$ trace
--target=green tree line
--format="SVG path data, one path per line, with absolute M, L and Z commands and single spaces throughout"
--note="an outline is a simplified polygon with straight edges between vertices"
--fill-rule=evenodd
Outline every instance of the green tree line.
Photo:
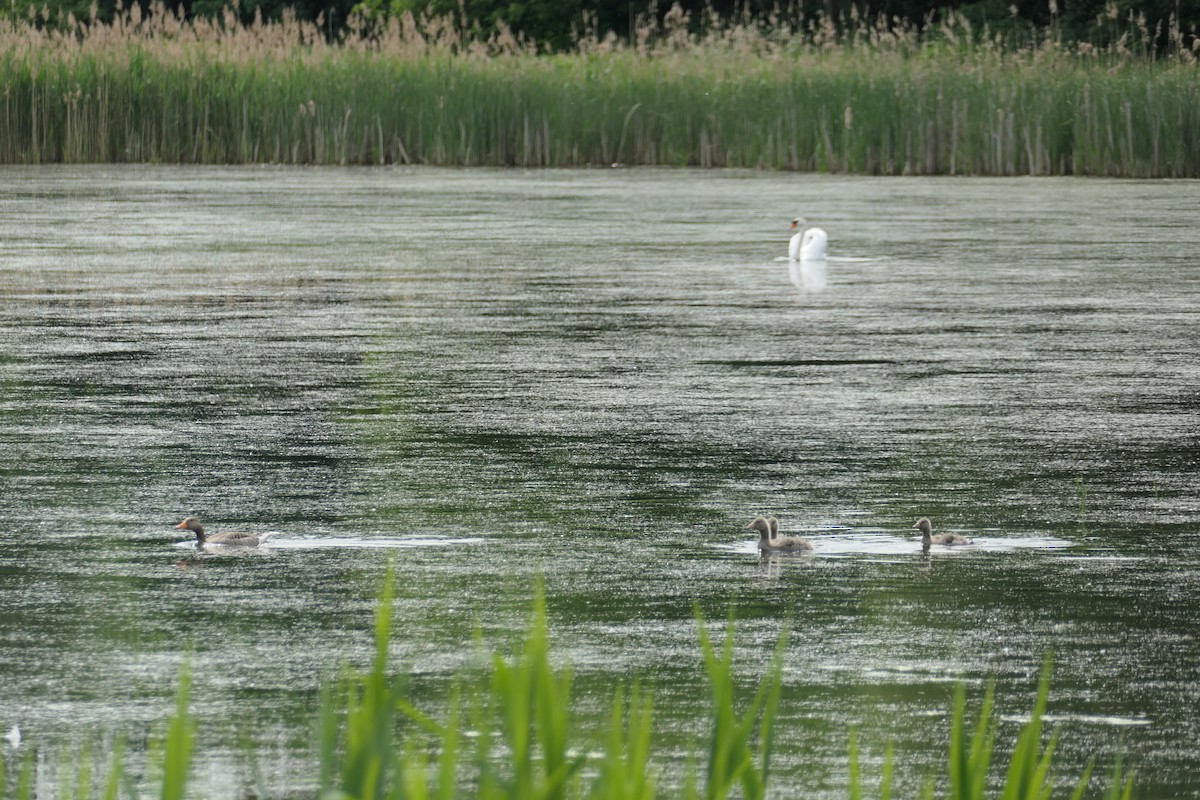
M 377 21 L 410 12 L 414 17 L 451 15 L 465 28 L 486 36 L 504 27 L 550 51 L 568 48 L 580 33 L 633 38 L 641 20 L 660 19 L 676 4 L 699 33 L 706 25 L 751 22 L 794 31 L 822 18 L 845 30 L 865 20 L 905 20 L 927 27 L 951 12 L 968 21 L 976 31 L 1008 35 L 1018 42 L 1033 31 L 1048 31 L 1068 42 L 1086 41 L 1102 47 L 1114 44 L 1131 27 L 1142 27 L 1157 53 L 1180 48 L 1194 49 L 1200 17 L 1200 0 L 980 0 L 948 3 L 943 0 L 782 0 L 692 0 L 555 0 L 232 0 L 243 23 L 254 19 L 279 20 L 288 9 L 300 19 L 317 22 L 331 39 L 342 35 L 355 13 Z M 127 0 L 9 0 L 5 13 L 10 16 L 42 19 L 49 25 L 73 15 L 78 20 L 110 20 L 127 5 Z M 188 17 L 221 15 L 231 0 L 168 0 L 166 5 Z M 147 6 L 153 0 L 132 0 Z

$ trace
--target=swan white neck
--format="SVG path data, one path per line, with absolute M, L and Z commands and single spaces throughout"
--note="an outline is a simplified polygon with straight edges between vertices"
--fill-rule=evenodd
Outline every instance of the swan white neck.
M 796 261 L 823 260 L 826 258 L 828 236 L 823 229 L 814 227 L 801 230 L 791 237 L 789 244 L 789 260 Z

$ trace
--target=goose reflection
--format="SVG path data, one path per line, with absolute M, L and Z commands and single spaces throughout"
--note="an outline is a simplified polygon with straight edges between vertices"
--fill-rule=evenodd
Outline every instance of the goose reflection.
M 782 576 L 782 569 L 783 561 L 788 557 L 777 552 L 764 551 L 760 551 L 759 566 L 761 574 L 760 577 L 764 582 L 771 582 L 776 581 Z
M 925 580 L 929 579 L 932 575 L 933 559 L 930 547 L 922 547 L 915 566 L 915 572 L 918 577 Z

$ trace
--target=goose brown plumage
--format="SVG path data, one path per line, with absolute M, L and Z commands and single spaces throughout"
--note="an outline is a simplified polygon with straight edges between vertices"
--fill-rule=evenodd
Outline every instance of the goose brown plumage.
M 192 531 L 196 535 L 197 547 L 203 547 L 207 544 L 219 545 L 229 547 L 240 547 L 245 548 L 256 547 L 267 540 L 270 535 L 269 533 L 257 534 L 242 532 L 224 532 L 211 535 L 207 535 L 203 527 L 197 518 L 189 516 L 174 528 Z
M 950 546 L 972 544 L 972 540 L 957 534 L 943 534 L 936 536 L 932 536 L 932 523 L 928 517 L 921 517 L 912 527 L 922 531 L 922 545 L 927 548 L 934 544 Z
M 794 552 L 809 551 L 813 549 L 811 543 L 799 538 L 779 535 L 779 523 L 776 517 L 766 518 L 759 516 L 746 526 L 746 529 L 757 530 L 760 536 L 758 545 L 761 550 L 774 551 L 790 551 Z

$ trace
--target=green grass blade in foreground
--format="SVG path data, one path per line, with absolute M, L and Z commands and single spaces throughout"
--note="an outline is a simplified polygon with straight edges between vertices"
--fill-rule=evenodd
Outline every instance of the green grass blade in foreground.
M 376 652 L 370 672 L 364 678 L 348 680 L 345 692 L 347 706 L 345 728 L 345 749 L 340 778 L 341 792 L 358 800 L 378 800 L 385 796 L 391 773 L 395 745 L 393 738 L 396 716 L 396 702 L 401 689 L 387 673 L 394 590 L 394 565 L 390 565 L 381 592 L 375 626 Z
M 732 630 L 727 630 L 722 656 L 717 655 L 702 619 L 697 611 L 700 640 L 710 684 L 711 700 L 711 728 L 704 797 L 708 800 L 726 795 L 744 767 L 745 749 L 737 747 L 735 725 L 733 718 L 733 696 L 729 662 L 732 654 Z
M 1122 760 L 1118 757 L 1110 773 L 1108 788 L 1104 796 L 1105 800 L 1130 800 L 1133 796 L 1133 787 L 1135 775 L 1132 771 L 1125 775 Z
M 175 714 L 168 723 L 167 733 L 163 746 L 163 779 L 161 796 L 163 800 L 184 800 L 196 734 L 196 724 L 188 709 L 189 694 L 191 685 L 191 665 L 185 660 L 180 676 Z
M 762 793 L 765 794 L 770 772 L 770 765 L 774 747 L 775 720 L 779 705 L 782 688 L 783 667 L 790 638 L 790 616 L 785 622 L 777 644 L 773 658 L 760 690 L 763 699 L 761 707 L 762 715 L 759 742 L 760 763 L 759 778 Z
M 1085 791 L 1089 782 L 1094 769 L 1094 760 L 1088 764 L 1080 778 L 1075 790 L 1071 796 L 1071 800 L 1082 800 Z
M 123 738 L 117 738 L 114 744 L 110 769 L 102 795 L 102 800 L 117 800 L 124 771 L 123 764 L 125 743 Z
M 266 798 L 270 794 L 264 778 L 259 756 L 256 751 L 254 738 L 246 731 L 240 731 L 239 736 L 239 745 L 244 755 L 248 773 L 247 787 L 246 794 L 259 798 Z
M 629 694 L 628 709 L 626 714 L 625 691 L 619 684 L 615 691 L 604 758 L 600 766 L 600 773 L 588 796 L 592 800 L 650 800 L 655 794 L 655 782 L 649 768 L 652 725 L 652 703 L 649 698 L 642 700 L 639 682 L 635 681 Z
M 74 775 L 74 800 L 89 800 L 92 787 L 92 768 L 93 762 L 91 746 L 85 743 L 78 755 L 77 762 L 77 769 Z M 64 785 L 59 797 L 67 798 L 71 797 L 70 787 Z
M 456 771 L 458 762 L 459 740 L 459 717 L 461 709 L 461 686 L 456 682 L 451 691 L 447 720 L 441 740 L 441 749 L 438 761 L 438 769 L 437 800 L 453 800 L 456 789 Z
M 761 680 L 755 696 L 740 719 L 735 710 L 735 696 L 732 670 L 734 627 L 732 616 L 728 624 L 721 654 L 717 654 L 701 615 L 697 609 L 696 615 L 702 650 L 709 679 L 712 703 L 710 744 L 705 797 L 711 800 L 728 796 L 735 785 L 741 784 L 743 798 L 749 800 L 764 797 L 769 774 L 770 750 L 773 745 L 773 724 L 779 701 L 783 658 L 786 649 L 787 630 L 782 633 L 770 666 Z M 757 725 L 759 731 L 758 744 L 759 764 L 756 769 L 754 754 L 750 744 L 753 731 Z
M 974 733 L 968 738 L 965 721 L 965 687 L 960 684 L 956 691 L 949 749 L 949 765 L 951 796 L 957 800 L 980 800 L 984 797 L 995 739 L 994 702 L 994 685 L 990 684 L 986 692 Z
M 863 797 L 862 788 L 862 778 L 858 744 L 857 730 L 852 728 L 850 732 L 849 745 L 849 782 L 848 795 L 851 800 L 859 800 Z M 890 800 L 894 769 L 895 746 L 889 743 L 886 749 L 880 776 L 880 785 L 879 794 L 880 800 Z
M 492 704 L 499 709 L 505 743 L 511 756 L 511 773 L 508 780 L 500 782 L 514 798 L 564 798 L 571 779 L 587 759 L 584 754 L 571 758 L 569 745 L 571 669 L 565 667 L 558 675 L 550 664 L 544 591 L 539 583 L 535 597 L 533 615 L 524 646 L 510 662 L 499 656 L 493 658 L 493 673 L 491 682 Z
M 22 760 L 21 769 L 18 775 L 15 791 L 13 796 L 14 800 L 29 800 L 33 795 L 34 766 L 33 761 L 33 751 L 28 751 Z
M 894 766 L 894 757 L 895 753 L 893 744 L 889 744 L 886 750 L 884 762 L 882 770 L 880 792 L 880 800 L 890 800 Z
M 533 770 L 532 764 L 531 703 L 529 688 L 520 671 L 511 667 L 497 655 L 494 659 L 491 685 L 491 703 L 487 708 L 498 708 L 498 712 L 502 717 L 502 738 L 508 748 L 510 773 L 507 781 L 501 780 L 497 787 L 503 787 L 509 797 L 532 796 Z M 491 754 L 481 754 L 485 759 Z
M 851 728 L 849 742 L 849 796 L 850 800 L 862 800 L 860 767 L 857 737 L 857 731 Z
M 569 749 L 570 707 L 570 692 L 573 674 L 569 666 L 562 668 L 557 677 L 550 661 L 544 590 L 539 583 L 535 603 L 534 620 L 525 651 L 526 666 L 531 671 L 537 738 L 541 753 L 542 769 L 545 785 L 540 796 L 551 798 L 564 798 L 569 778 L 582 766 L 583 757 L 571 758 Z
M 321 681 L 318 720 L 316 724 L 318 769 L 318 797 L 324 797 L 333 790 L 334 776 L 337 771 L 338 726 L 334 695 L 334 682 L 328 678 Z
M 318 729 L 321 745 L 321 800 L 449 800 L 465 792 L 477 798 L 518 800 L 586 797 L 592 800 L 648 800 L 656 795 L 651 759 L 652 742 L 651 705 L 635 681 L 628 697 L 620 686 L 614 693 L 608 729 L 599 733 L 607 748 L 589 786 L 581 769 L 586 758 L 569 745 L 579 730 L 571 726 L 571 670 L 555 670 L 550 659 L 544 594 L 539 586 L 525 640 L 510 658 L 494 657 L 491 677 L 451 687 L 444 725 L 411 707 L 401 696 L 402 684 L 387 675 L 394 575 L 390 569 L 381 594 L 375 629 L 377 649 L 369 674 L 346 673 L 339 691 L 325 691 Z M 730 797 L 759 800 L 766 795 L 788 635 L 786 627 L 755 693 L 739 715 L 733 668 L 734 626 L 731 618 L 719 653 L 698 611 L 699 638 L 711 692 L 709 754 L 703 796 L 715 800 Z M 966 725 L 965 691 L 960 688 L 956 697 L 948 760 L 950 800 L 984 798 L 996 735 L 994 686 L 989 686 L 973 732 Z M 990 796 L 1013 800 L 1041 800 L 1050 796 L 1050 767 L 1055 751 L 1054 738 L 1042 747 L 1050 675 L 1048 659 L 1030 718 L 1018 736 L 1004 786 Z M 191 669 L 184 661 L 175 713 L 162 740 L 155 740 L 151 763 L 162 763 L 164 800 L 183 800 L 196 739 L 196 724 L 189 711 Z M 123 743 L 117 740 L 103 798 L 137 798 L 137 786 L 123 767 Z M 40 795 L 32 750 L 26 752 L 12 799 L 25 800 Z M 1104 800 L 1131 800 L 1134 781 L 1118 761 L 1109 776 Z M 850 798 L 862 798 L 863 783 L 857 731 L 850 734 Z M 59 796 L 91 797 L 89 755 L 75 772 L 76 788 L 60 786 Z M 882 769 L 879 797 L 890 800 L 895 751 L 889 746 Z M 700 797 L 695 764 L 690 762 L 681 796 Z M 475 738 L 473 762 L 459 756 L 465 729 Z M 1075 789 L 1072 800 L 1081 800 L 1091 774 L 1090 765 Z M 401 715 L 415 724 L 401 741 L 396 734 Z M 919 796 L 934 799 L 936 785 L 931 779 Z M 337 719 L 343 719 L 340 753 Z
M 1050 791 L 1048 772 L 1055 745 L 1053 737 L 1043 753 L 1041 743 L 1044 726 L 1044 716 L 1048 699 L 1051 668 L 1051 661 L 1048 657 L 1043 668 L 1033 709 L 1018 738 L 1009 767 L 1002 797 L 1003 800 L 1032 800 L 1049 797 Z

